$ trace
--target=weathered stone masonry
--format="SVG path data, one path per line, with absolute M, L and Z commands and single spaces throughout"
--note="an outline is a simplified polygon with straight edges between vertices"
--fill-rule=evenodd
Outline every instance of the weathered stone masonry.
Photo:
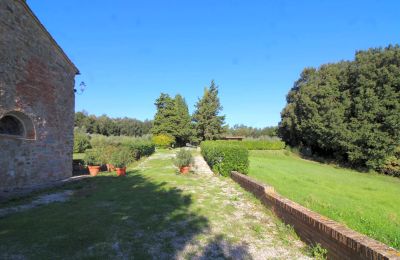
M 19 188 L 31 187 L 70 177 L 72 173 L 73 130 L 74 118 L 74 77 L 79 73 L 77 69 L 50 35 L 29 8 L 24 0 L 0 0 L 0 191 L 7 191 Z M 20 135 L 7 134 L 10 126 L 3 127 L 6 120 L 17 126 L 20 122 L 23 128 Z M 17 124 L 11 120 L 14 118 L 18 120 Z

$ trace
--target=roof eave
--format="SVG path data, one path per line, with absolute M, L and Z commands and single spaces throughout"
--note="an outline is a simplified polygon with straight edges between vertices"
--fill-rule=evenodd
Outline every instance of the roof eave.
M 37 17 L 30 8 L 26 2 L 26 0 L 18 0 L 24 7 L 26 9 L 27 13 L 31 15 L 31 16 L 37 23 L 41 29 L 48 37 L 56 49 L 66 61 L 73 69 L 75 71 L 75 75 L 80 75 L 80 74 L 79 70 L 66 54 L 60 46 L 55 40 L 52 36 L 47 30 Z

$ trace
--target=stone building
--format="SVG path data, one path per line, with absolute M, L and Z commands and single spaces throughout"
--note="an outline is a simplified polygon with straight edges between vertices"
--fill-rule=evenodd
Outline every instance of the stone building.
M 9 191 L 18 188 L 30 188 L 72 176 L 73 127 L 74 123 L 74 91 L 75 77 L 79 72 L 75 66 L 32 12 L 25 0 L 0 0 L 0 191 Z

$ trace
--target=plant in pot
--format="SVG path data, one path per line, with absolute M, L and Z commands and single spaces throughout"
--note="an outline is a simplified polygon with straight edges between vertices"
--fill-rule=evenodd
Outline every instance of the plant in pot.
M 179 169 L 182 174 L 186 174 L 189 173 L 190 169 L 190 166 L 193 162 L 193 158 L 191 152 L 185 149 L 181 149 L 176 155 L 175 164 Z
M 85 162 L 88 167 L 90 174 L 90 175 L 95 176 L 99 173 L 101 167 L 102 161 L 101 153 L 97 150 L 87 150 L 85 154 Z
M 126 174 L 126 167 L 131 161 L 131 154 L 129 150 L 130 149 L 121 149 L 117 151 L 116 151 L 112 154 L 111 161 L 111 162 L 115 168 L 116 171 L 118 176 L 125 176 Z
M 108 145 L 102 148 L 102 150 L 103 161 L 106 165 L 108 173 L 115 170 L 115 166 L 111 163 L 113 152 L 114 154 L 117 150 L 117 147 L 110 145 Z

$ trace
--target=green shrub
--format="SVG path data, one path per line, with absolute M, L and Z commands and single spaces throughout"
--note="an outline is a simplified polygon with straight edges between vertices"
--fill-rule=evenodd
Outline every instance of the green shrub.
M 216 141 L 219 142 L 226 143 L 239 145 L 244 147 L 249 150 L 281 150 L 285 148 L 285 143 L 282 141 L 278 139 L 272 139 L 268 140 L 253 140 L 233 141 Z
M 169 135 L 164 134 L 161 134 L 153 136 L 153 143 L 159 148 L 170 148 L 175 141 L 174 137 L 173 137 Z
M 207 162 L 214 172 L 220 174 L 224 176 L 229 176 L 232 171 L 237 171 L 244 174 L 248 174 L 249 162 L 249 155 L 248 151 L 245 147 L 238 144 L 239 142 L 231 143 L 233 142 L 210 141 L 206 141 L 201 143 L 201 152 Z
M 380 172 L 390 175 L 398 177 L 400 177 L 400 146 L 398 146 L 395 151 L 393 156 L 387 157 L 383 165 L 379 168 Z
M 149 156 L 155 152 L 155 144 L 154 144 L 150 141 L 137 141 L 139 142 L 135 142 L 128 145 L 132 153 L 137 160 L 145 156 Z
M 118 147 L 110 145 L 106 145 L 108 146 L 104 146 L 100 148 L 97 149 L 100 151 L 102 159 L 101 157 L 101 159 L 104 164 L 110 163 L 111 165 L 111 158 L 114 153 L 118 150 Z
M 87 149 L 91 148 L 90 139 L 88 135 L 84 132 L 80 131 L 79 129 L 75 129 L 74 132 L 74 143 L 73 152 L 76 153 L 82 153 L 86 151 Z
M 190 151 L 189 151 L 185 149 L 182 149 L 177 152 L 176 157 L 174 162 L 177 167 L 180 168 L 186 166 L 188 166 L 193 163 L 193 157 Z
M 126 147 L 123 147 L 114 152 L 111 157 L 111 162 L 115 168 L 123 168 L 127 166 L 128 164 L 133 162 L 134 161 L 134 157 L 133 159 L 130 149 Z
M 130 153 L 130 161 L 137 160 L 144 156 L 149 156 L 155 152 L 155 146 L 149 138 L 141 138 L 122 136 L 105 136 L 96 134 L 91 136 L 91 143 L 92 147 L 102 152 L 102 158 L 104 163 L 110 163 L 112 155 L 118 150 L 124 149 Z
M 86 151 L 84 160 L 87 166 L 99 166 L 103 164 L 103 157 L 101 151 L 97 149 L 92 149 Z
M 285 144 L 283 141 L 279 140 L 250 140 L 245 140 L 241 142 L 241 145 L 245 146 L 248 150 L 281 150 L 285 148 Z

